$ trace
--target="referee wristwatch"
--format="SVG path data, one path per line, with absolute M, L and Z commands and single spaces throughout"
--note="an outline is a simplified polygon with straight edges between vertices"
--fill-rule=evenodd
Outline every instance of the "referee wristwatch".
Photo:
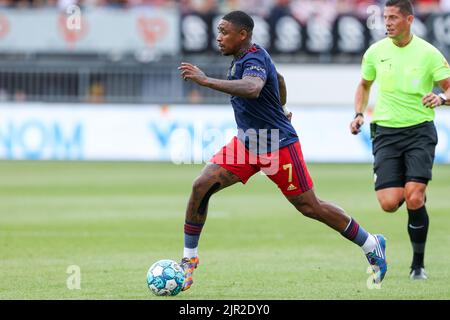
M 443 93 L 441 93 L 438 95 L 441 100 L 441 105 L 446 105 L 446 104 L 448 100 L 445 94 Z

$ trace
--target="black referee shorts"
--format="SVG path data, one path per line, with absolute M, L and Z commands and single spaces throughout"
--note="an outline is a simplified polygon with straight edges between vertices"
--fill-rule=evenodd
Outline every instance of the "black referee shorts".
M 432 170 L 435 154 L 435 149 L 438 141 L 437 132 L 433 121 L 403 128 L 394 128 L 384 127 L 371 123 L 372 148 L 374 159 L 374 172 L 375 190 L 378 190 L 393 187 L 404 187 L 407 182 L 414 181 L 427 184 L 432 178 Z

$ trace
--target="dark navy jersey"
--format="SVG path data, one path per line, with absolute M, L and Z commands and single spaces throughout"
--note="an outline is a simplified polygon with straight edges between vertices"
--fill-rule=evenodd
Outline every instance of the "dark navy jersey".
M 285 115 L 281 105 L 277 73 L 275 66 L 270 56 L 265 49 L 257 45 L 253 45 L 248 51 L 233 60 L 228 72 L 227 80 L 238 80 L 248 76 L 253 76 L 261 78 L 265 83 L 258 98 L 254 99 L 231 96 L 231 102 L 234 112 L 238 130 L 238 138 L 245 143 L 247 149 L 259 154 L 270 152 L 288 145 L 298 140 L 296 132 L 292 125 Z

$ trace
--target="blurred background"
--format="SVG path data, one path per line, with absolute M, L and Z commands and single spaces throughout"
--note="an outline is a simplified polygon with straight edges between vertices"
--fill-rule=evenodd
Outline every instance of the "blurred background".
M 225 78 L 231 59 L 220 55 L 215 42 L 217 21 L 227 12 L 237 9 L 250 13 L 255 20 L 254 41 L 267 49 L 287 81 L 289 107 L 295 111 L 294 123 L 304 142 L 307 158 L 313 161 L 372 161 L 367 129 L 357 139 L 347 133 L 348 120 L 352 118 L 354 90 L 359 79 L 361 56 L 370 44 L 384 37 L 384 28 L 382 16 L 384 1 L 356 0 L 197 0 L 166 1 L 157 0 L 0 0 L 0 159 L 175 160 L 188 162 L 204 160 L 224 143 L 235 130 L 228 96 L 181 80 L 177 68 L 181 60 L 198 64 L 210 77 Z M 423 0 L 414 2 L 416 13 L 414 33 L 426 39 L 440 49 L 447 58 L 450 54 L 450 0 Z M 450 128 L 447 114 L 444 110 L 439 127 L 441 138 L 437 160 L 444 163 L 450 160 Z M 214 128 L 224 133 L 223 139 L 207 139 Z M 376 87 L 369 103 L 373 107 Z M 335 145 L 338 138 L 344 147 Z

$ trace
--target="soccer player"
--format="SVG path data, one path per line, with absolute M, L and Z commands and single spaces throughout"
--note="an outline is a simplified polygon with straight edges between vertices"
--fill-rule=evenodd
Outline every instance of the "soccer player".
M 450 68 L 444 56 L 433 46 L 410 32 L 414 18 L 412 4 L 407 0 L 388 0 L 384 10 L 384 18 L 387 31 L 386 38 L 375 43 L 365 52 L 362 63 L 362 79 L 357 88 L 355 99 L 355 116 L 350 125 L 351 134 L 358 134 L 364 122 L 364 112 L 367 106 L 372 82 L 377 81 L 379 89 L 371 127 L 374 161 L 374 174 L 376 194 L 382 209 L 387 212 L 395 212 L 406 201 L 408 216 L 408 232 L 412 245 L 413 255 L 410 273 L 410 279 L 427 279 L 424 267 L 424 253 L 429 221 L 425 205 L 427 184 L 432 177 L 432 169 L 438 136 L 433 122 L 435 114 L 434 108 L 449 103 L 447 97 L 450 97 Z M 445 93 L 437 94 L 430 91 L 436 81 Z
M 197 250 L 200 234 L 206 220 L 209 198 L 215 193 L 238 182 L 246 183 L 250 177 L 261 170 L 279 187 L 281 191 L 297 210 L 306 216 L 326 224 L 362 248 L 373 270 L 375 283 L 381 283 L 387 270 L 385 254 L 385 238 L 381 235 L 371 235 L 340 208 L 328 202 L 318 199 L 313 190 L 313 183 L 303 158 L 300 143 L 295 130 L 288 119 L 289 113 L 282 107 L 286 102 L 286 87 L 282 76 L 278 74 L 269 54 L 260 46 L 251 42 L 254 23 L 251 17 L 242 11 L 234 11 L 227 14 L 219 21 L 217 41 L 222 55 L 234 57 L 228 72 L 228 80 L 214 79 L 206 76 L 198 67 L 188 63 L 181 63 L 179 69 L 184 80 L 189 80 L 206 87 L 226 93 L 231 94 L 231 102 L 238 128 L 238 135 L 227 145 L 214 155 L 193 184 L 191 195 L 187 206 L 184 229 L 184 251 L 181 265 L 185 272 L 184 290 L 189 289 L 193 282 L 192 275 L 199 262 Z M 266 146 L 262 151 L 260 145 Z

